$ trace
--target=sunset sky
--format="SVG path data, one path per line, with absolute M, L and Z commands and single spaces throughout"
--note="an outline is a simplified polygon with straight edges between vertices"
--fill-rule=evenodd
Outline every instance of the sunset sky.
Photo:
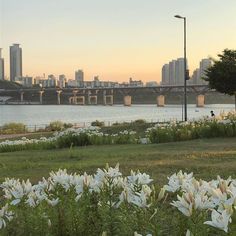
M 198 66 L 200 59 L 210 56 L 214 57 L 225 48 L 236 49 L 236 0 L 123 0 L 0 0 L 0 46 L 3 50 L 3 55 L 5 59 L 5 68 L 7 76 L 9 76 L 9 46 L 14 43 L 20 43 L 23 51 L 23 74 L 33 76 L 45 74 L 64 74 L 70 79 L 74 79 L 74 71 L 78 69 L 84 69 L 86 80 L 91 80 L 94 75 L 99 75 L 101 80 L 128 81 L 129 77 L 146 81 L 159 81 L 161 77 L 161 68 L 163 64 L 175 58 L 182 57 L 183 53 L 183 21 L 173 16 L 179 14 L 187 17 L 188 44 L 187 48 L 188 62 L 191 71 Z

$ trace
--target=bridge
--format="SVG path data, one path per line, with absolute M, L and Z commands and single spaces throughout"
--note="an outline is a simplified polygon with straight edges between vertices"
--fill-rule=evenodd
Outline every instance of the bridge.
M 57 96 L 57 105 L 63 104 L 61 102 L 61 98 L 62 94 L 67 95 L 69 104 L 78 105 L 98 105 L 98 96 L 101 95 L 103 96 L 103 105 L 113 105 L 114 101 L 114 93 L 120 93 L 123 97 L 123 102 L 125 106 L 132 106 L 132 97 L 134 96 L 142 90 L 148 90 L 148 92 L 156 94 L 156 100 L 157 106 L 165 106 L 165 96 L 172 92 L 183 93 L 184 89 L 184 85 L 173 85 L 175 86 L 167 85 L 161 85 L 163 86 L 137 87 L 105 87 L 83 88 L 56 88 L 29 88 L 11 89 L 5 90 L 0 88 L 0 96 L 5 95 L 11 93 L 16 93 L 20 94 L 20 99 L 21 103 L 24 103 L 24 95 L 27 93 L 34 93 L 39 95 L 39 104 L 43 104 L 43 97 L 45 92 L 51 92 Z M 206 93 L 214 91 L 209 89 L 208 85 L 187 85 L 187 93 L 192 93 L 196 94 L 196 103 L 197 107 L 203 107 L 205 103 L 205 95 Z

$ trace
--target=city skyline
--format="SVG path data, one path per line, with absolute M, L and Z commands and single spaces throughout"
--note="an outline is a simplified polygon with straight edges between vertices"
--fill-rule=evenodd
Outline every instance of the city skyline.
M 97 74 L 104 80 L 123 81 L 131 77 L 138 80 L 149 81 L 161 81 L 161 69 L 164 63 L 174 58 L 181 58 L 183 54 L 183 40 L 182 36 L 183 30 L 182 23 L 174 18 L 174 14 L 181 14 L 187 17 L 187 53 L 189 68 L 192 74 L 201 59 L 210 56 L 214 57 L 225 48 L 235 48 L 236 35 L 232 30 L 236 25 L 236 18 L 234 12 L 236 5 L 234 1 L 230 0 L 225 3 L 218 0 L 201 1 L 196 2 L 192 1 L 156 1 L 152 0 L 147 4 L 143 1 L 128 1 L 110 2 L 105 0 L 84 2 L 72 0 L 67 1 L 63 0 L 49 1 L 44 0 L 35 2 L 24 0 L 20 1 L 12 0 L 0 0 L 1 22 L 0 47 L 4 49 L 2 53 L 5 63 L 5 75 L 9 76 L 9 61 L 8 48 L 13 43 L 20 43 L 24 51 L 23 56 L 23 75 L 36 76 L 46 74 L 65 74 L 69 78 L 74 78 L 74 73 L 77 68 L 82 68 L 85 74 L 86 81 Z M 227 20 L 227 27 L 224 25 Z M 224 17 L 224 22 L 220 19 Z
M 56 75 L 52 74 L 48 74 L 48 79 L 45 77 L 46 75 L 44 72 L 43 76 L 34 76 L 23 75 L 22 56 L 22 49 L 19 44 L 14 44 L 10 46 L 10 78 L 4 77 L 4 59 L 1 54 L 2 49 L 0 47 L 0 63 L 1 61 L 0 69 L 1 79 L 9 79 L 10 81 L 17 82 L 26 86 L 27 87 L 31 87 L 34 83 L 35 80 L 38 80 L 37 84 L 44 80 L 43 84 L 45 84 L 47 88 L 48 85 L 55 86 L 59 83 L 59 87 L 65 87 L 66 83 L 70 86 L 69 84 L 70 82 L 72 87 L 83 87 L 84 77 L 84 71 L 81 69 L 76 70 L 74 79 L 68 77 L 64 74 Z M 155 82 L 165 85 L 182 85 L 184 80 L 184 58 L 178 58 L 176 59 L 172 59 L 169 63 L 162 66 L 162 75 L 161 80 Z M 193 84 L 207 84 L 200 79 L 205 75 L 205 70 L 210 67 L 212 59 L 206 58 L 200 60 L 200 67 L 193 70 L 192 76 L 189 75 L 189 82 Z M 115 81 L 110 80 L 106 81 L 102 81 L 102 83 L 112 82 L 119 83 Z M 93 79 L 99 81 L 99 76 L 93 76 Z M 156 81 L 146 81 L 144 82 L 148 83 L 152 83 Z M 135 83 L 141 81 L 143 84 L 142 80 L 135 80 L 134 79 Z M 91 78 L 86 81 L 90 83 L 92 80 Z M 118 81 L 124 84 L 128 82 L 122 81 Z M 188 61 L 187 63 L 188 74 L 189 72 Z M 129 82 L 132 81 L 132 77 L 130 77 Z M 46 80 L 50 79 L 49 80 L 49 84 Z

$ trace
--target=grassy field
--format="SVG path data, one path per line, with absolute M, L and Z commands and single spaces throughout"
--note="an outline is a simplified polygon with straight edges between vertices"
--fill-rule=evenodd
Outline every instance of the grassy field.
M 124 174 L 128 174 L 131 169 L 144 171 L 150 174 L 158 184 L 165 184 L 167 181 L 166 177 L 181 169 L 188 172 L 193 171 L 195 176 L 207 179 L 215 178 L 218 175 L 225 177 L 229 176 L 236 177 L 236 138 L 219 138 L 215 139 L 211 139 L 197 140 L 185 142 L 171 143 L 151 145 L 123 145 L 101 146 L 92 146 L 75 148 L 71 150 L 70 149 L 35 151 L 26 151 L 0 154 L 0 182 L 6 177 L 29 178 L 34 182 L 44 176 L 46 177 L 51 170 L 56 170 L 59 168 L 66 168 L 70 171 L 75 171 L 79 173 L 86 171 L 91 174 L 99 167 L 104 167 L 106 163 L 114 166 L 118 161 Z

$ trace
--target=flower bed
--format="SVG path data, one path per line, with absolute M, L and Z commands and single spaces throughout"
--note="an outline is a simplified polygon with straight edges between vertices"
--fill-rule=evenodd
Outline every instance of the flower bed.
M 105 144 L 127 144 L 136 143 L 139 141 L 136 136 L 136 132 L 132 131 L 121 131 L 116 134 L 105 134 L 101 132 L 99 127 L 91 127 L 87 128 L 70 128 L 64 131 L 54 133 L 53 137 L 48 137 L 50 138 L 43 137 L 39 139 L 28 139 L 25 137 L 19 140 L 15 140 L 11 141 L 7 140 L 0 143 L 0 152 L 6 152 L 26 150 L 41 149 L 45 149 L 64 148 L 76 146 L 98 145 Z
M 173 122 L 162 124 L 156 124 L 153 128 L 148 128 L 146 132 L 148 137 L 152 143 L 158 143 L 178 141 L 182 141 L 195 139 L 202 138 L 227 137 L 236 137 L 236 113 L 232 113 L 224 114 L 216 118 L 204 118 L 197 120 L 191 120 L 187 122 Z
M 193 174 L 178 172 L 168 178 L 168 184 L 161 188 L 153 184 L 153 180 L 148 174 L 131 171 L 130 176 L 123 176 L 118 165 L 114 168 L 108 166 L 104 169 L 97 169 L 96 173 L 92 175 L 85 173 L 81 175 L 75 173 L 70 175 L 66 170 L 60 170 L 56 172 L 51 172 L 47 179 L 43 179 L 34 185 L 29 180 L 23 181 L 12 179 L 7 179 L 1 184 L 2 194 L 0 213 L 0 235 L 186 235 L 235 235 L 236 220 L 235 216 L 236 194 L 236 179 L 229 178 L 225 180 L 219 177 L 215 180 L 208 181 L 194 179 Z

